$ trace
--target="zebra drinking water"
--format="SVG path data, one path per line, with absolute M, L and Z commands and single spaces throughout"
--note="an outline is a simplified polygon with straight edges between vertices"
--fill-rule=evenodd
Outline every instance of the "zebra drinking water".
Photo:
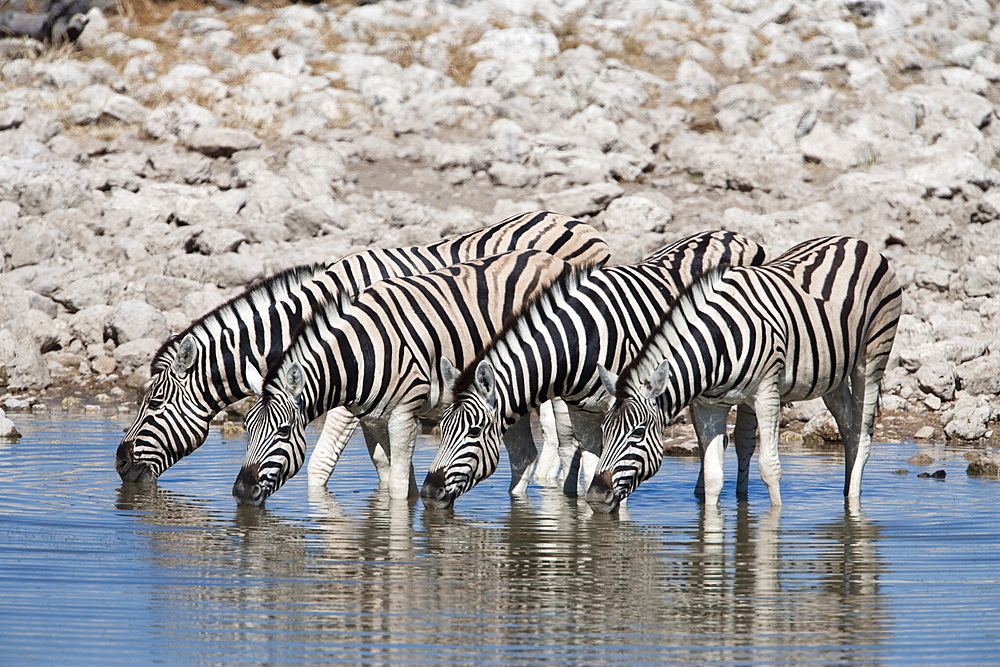
M 600 452 L 600 421 L 610 402 L 601 390 L 597 364 L 619 369 L 629 362 L 678 293 L 698 275 L 720 264 L 758 264 L 764 262 L 765 252 L 758 244 L 735 233 L 714 230 L 678 240 L 636 265 L 601 268 L 569 274 L 521 310 L 472 364 L 452 363 L 447 357 L 441 361 L 441 371 L 457 400 L 445 411 L 440 425 L 442 443 L 420 492 L 427 507 L 450 507 L 457 497 L 493 473 L 499 461 L 499 446 L 505 431 L 544 401 L 561 396 L 567 405 L 580 446 L 584 451 L 584 478 L 587 485 Z M 575 495 L 578 474 L 567 464 L 565 491 Z
M 690 403 L 700 434 L 705 503 L 717 504 L 722 486 L 727 414 L 733 405 L 752 405 L 759 421 L 759 470 L 774 506 L 781 505 L 778 447 L 781 403 L 822 397 L 837 423 L 845 448 L 845 497 L 859 497 L 862 472 L 870 453 L 871 431 L 881 379 L 890 353 L 901 308 L 901 290 L 888 261 L 865 242 L 847 237 L 828 237 L 801 243 L 764 266 L 723 268 L 705 275 L 675 302 L 635 357 L 616 379 L 612 372 L 602 371 L 602 381 L 616 400 L 603 425 L 604 448 L 597 474 L 585 498 L 596 511 L 614 512 L 635 488 L 658 471 L 663 455 L 660 437 L 669 421 Z M 739 452 L 741 463 L 753 453 L 753 440 Z
M 205 315 L 163 345 L 151 361 L 151 374 L 135 420 L 117 448 L 116 469 L 124 481 L 154 480 L 173 464 L 199 447 L 207 437 L 212 417 L 228 405 L 252 394 L 246 382 L 247 373 L 261 374 L 282 355 L 300 322 L 342 289 L 350 295 L 383 278 L 421 273 L 470 259 L 510 250 L 535 248 L 546 251 L 578 267 L 605 263 L 610 255 L 606 244 L 591 226 L 563 215 L 543 211 L 515 216 L 497 224 L 420 247 L 369 250 L 355 253 L 331 264 L 300 267 L 277 274 Z M 358 422 L 346 409 L 331 412 L 310 461 L 311 475 L 324 483 Z M 381 460 L 372 439 L 368 443 L 374 460 Z
M 261 396 L 246 416 L 247 455 L 232 492 L 241 504 L 259 505 L 302 466 L 305 450 L 304 427 L 317 416 L 334 407 L 346 407 L 390 446 L 388 489 L 391 498 L 405 498 L 416 493 L 410 466 L 420 417 L 436 418 L 447 395 L 437 371 L 437 362 L 444 354 L 464 362 L 472 359 L 519 306 L 573 268 L 570 264 L 538 250 L 523 250 L 457 264 L 433 272 L 381 281 L 361 292 L 353 301 L 339 300 L 328 303 L 303 324 L 288 350 L 263 380 Z M 523 489 L 537 454 L 526 418 L 507 441 L 514 466 L 511 485 Z

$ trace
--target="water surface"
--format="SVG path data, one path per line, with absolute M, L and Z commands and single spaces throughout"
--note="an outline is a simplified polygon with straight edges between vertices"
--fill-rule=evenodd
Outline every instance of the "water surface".
M 697 473 L 696 459 L 673 458 L 630 499 L 627 518 L 594 515 L 585 504 L 534 484 L 525 500 L 508 498 L 506 468 L 459 500 L 455 512 L 436 512 L 386 499 L 361 442 L 352 442 L 326 490 L 309 489 L 303 472 L 259 509 L 238 508 L 229 493 L 246 445 L 242 438 L 224 440 L 216 430 L 202 448 L 169 470 L 153 489 L 122 484 L 114 470 L 114 452 L 125 424 L 100 418 L 13 415 L 25 438 L 0 445 L 0 629 L 4 664 L 48 663 L 285 664 L 723 664 L 980 665 L 1000 663 L 1000 482 L 966 477 L 961 451 L 934 449 L 946 480 L 920 479 L 904 460 L 919 450 L 913 443 L 877 444 L 867 468 L 860 512 L 845 511 L 842 495 L 843 461 L 837 450 L 783 452 L 782 509 L 772 511 L 762 482 L 752 478 L 749 503 L 737 503 L 732 486 L 736 456 L 727 458 L 727 485 L 719 509 L 704 508 L 691 494 Z M 415 459 L 420 478 L 433 457 L 434 440 L 422 437 Z

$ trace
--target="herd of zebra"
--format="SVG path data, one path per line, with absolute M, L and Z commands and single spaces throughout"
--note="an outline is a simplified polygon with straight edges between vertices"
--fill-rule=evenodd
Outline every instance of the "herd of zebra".
M 710 231 L 676 240 L 635 265 L 609 265 L 610 250 L 593 227 L 562 214 L 529 213 L 425 246 L 362 251 L 326 265 L 298 267 L 279 273 L 223 304 L 168 340 L 153 358 L 137 417 L 117 449 L 116 468 L 124 482 L 151 481 L 206 440 L 214 415 L 245 396 L 260 396 L 246 415 L 247 454 L 232 491 L 239 504 L 260 505 L 305 464 L 305 426 L 326 412 L 326 421 L 307 465 L 310 484 L 325 484 L 359 422 L 374 465 L 391 498 L 420 497 L 428 508 L 445 508 L 497 469 L 503 442 L 511 468 L 510 493 L 524 493 L 532 476 L 543 483 L 561 483 L 566 494 L 583 494 L 594 511 L 613 512 L 661 466 L 663 429 L 688 405 L 698 441 L 702 467 L 694 492 L 708 503 L 720 502 L 729 410 L 737 406 L 733 437 L 738 460 L 737 497 L 747 497 L 750 459 L 760 441 L 759 470 L 773 505 L 780 505 L 778 441 L 782 403 L 821 397 L 836 420 L 845 448 L 845 497 L 856 500 L 869 450 L 880 381 L 887 364 L 901 308 L 901 290 L 886 259 L 862 240 L 832 236 L 802 243 L 771 260 L 762 246 L 734 232 Z M 421 420 L 439 421 L 441 444 L 419 491 L 411 460 Z M 530 429 L 530 412 L 537 411 L 544 432 L 540 455 Z

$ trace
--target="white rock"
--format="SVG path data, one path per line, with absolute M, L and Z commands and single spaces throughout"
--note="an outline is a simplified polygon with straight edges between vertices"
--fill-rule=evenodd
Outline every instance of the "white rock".
M 575 217 L 591 215 L 604 211 L 610 203 L 624 194 L 624 189 L 620 186 L 608 183 L 601 183 L 577 187 L 559 192 L 538 195 L 544 208 Z
M 697 100 L 715 96 L 719 90 L 719 85 L 716 79 L 698 63 L 693 60 L 684 60 L 678 68 L 675 78 L 675 85 L 673 89 L 673 94 L 682 104 L 690 104 Z
M 170 334 L 165 317 L 161 313 L 144 301 L 136 299 L 128 299 L 115 306 L 110 315 L 108 324 L 112 337 L 120 344 L 144 338 L 154 339 L 162 343 Z
M 194 129 L 183 138 L 187 147 L 210 157 L 229 157 L 237 152 L 259 148 L 263 143 L 250 132 L 237 129 L 217 127 L 212 128 L 199 126 Z
M 992 412 L 991 406 L 986 398 L 981 396 L 966 396 L 959 399 L 950 415 L 950 419 L 945 426 L 945 432 L 948 437 L 964 440 L 976 440 L 984 436 L 987 430 L 987 423 L 991 416 Z
M 619 197 L 609 204 L 602 217 L 602 223 L 605 230 L 614 233 L 630 233 L 650 232 L 663 233 L 674 218 L 670 210 L 646 197 L 641 195 Z
M 525 28 L 490 29 L 485 32 L 478 42 L 468 47 L 469 52 L 481 59 L 491 58 L 511 62 L 520 60 L 534 63 L 554 57 L 560 52 L 557 37 L 550 31 L 535 27 Z

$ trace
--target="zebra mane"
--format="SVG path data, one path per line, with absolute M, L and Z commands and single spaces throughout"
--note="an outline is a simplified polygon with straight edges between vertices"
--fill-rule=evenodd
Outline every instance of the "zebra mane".
M 475 375 L 475 369 L 491 350 L 513 330 L 526 326 L 531 316 L 547 303 L 564 298 L 586 280 L 596 270 L 602 267 L 599 263 L 582 266 L 567 265 L 559 276 L 549 284 L 547 288 L 538 291 L 530 298 L 521 303 L 519 308 L 508 317 L 491 340 L 461 372 L 455 382 L 452 392 L 457 396 L 467 392 L 472 385 Z
M 360 293 L 353 293 L 348 286 L 343 283 L 335 273 L 331 273 L 327 275 L 333 285 L 331 298 L 323 303 L 314 307 L 308 316 L 300 318 L 290 334 L 285 351 L 276 361 L 266 369 L 263 375 L 263 386 L 266 387 L 274 383 L 291 352 L 309 332 L 312 328 L 316 318 L 322 317 L 331 321 L 343 315 Z
M 320 273 L 326 270 L 328 264 L 314 264 L 294 267 L 282 271 L 252 286 L 245 291 L 235 296 L 192 323 L 184 330 L 165 341 L 153 358 L 150 369 L 155 373 L 164 370 L 169 364 L 178 344 L 189 334 L 201 339 L 214 337 L 233 318 L 241 318 L 240 310 L 247 306 L 268 306 L 275 301 L 284 299 L 295 288 L 311 280 Z
M 680 292 L 673 302 L 664 312 L 633 358 L 620 372 L 616 386 L 615 398 L 620 400 L 627 397 L 627 389 L 643 381 L 664 360 L 655 354 L 668 346 L 668 326 L 672 331 L 671 322 L 675 317 L 682 317 L 681 313 L 685 306 L 694 305 L 708 294 L 714 292 L 725 273 L 732 267 L 727 264 L 721 264 L 699 275 Z

